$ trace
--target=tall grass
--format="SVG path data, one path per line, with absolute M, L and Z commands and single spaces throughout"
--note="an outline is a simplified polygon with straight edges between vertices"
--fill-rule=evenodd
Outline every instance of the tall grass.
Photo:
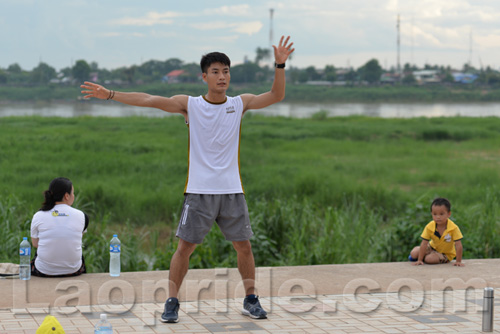
M 1 225 L 0 240 L 0 262 L 19 262 L 19 245 L 23 237 L 29 237 L 30 223 L 29 214 L 31 214 L 24 203 L 13 196 L 8 196 L 0 200 L 0 221 Z
M 9 196 L 5 198 L 0 198 L 0 220 L 1 224 L 0 243 L 0 262 L 10 262 L 17 263 L 19 260 L 18 254 L 19 246 L 23 236 L 30 236 L 30 229 L 31 219 L 34 213 L 25 202 L 13 196 Z M 103 272 L 108 270 L 109 266 L 109 243 L 112 235 L 117 231 L 109 223 L 109 216 L 104 216 L 91 223 L 83 238 L 83 251 L 88 271 L 93 272 Z M 142 249 L 142 245 L 148 234 L 147 228 L 143 228 L 139 233 L 129 224 L 125 224 L 124 226 L 120 226 L 120 235 L 124 240 L 124 246 L 121 255 L 121 263 L 123 271 L 129 271 L 146 270 L 152 267 L 148 262 L 147 252 Z M 80 199 L 76 198 L 74 206 L 79 208 L 89 213 L 94 213 L 92 207 L 94 203 L 81 203 Z
M 452 218 L 460 227 L 464 235 L 464 259 L 500 256 L 500 200 L 499 175 L 500 120 L 496 118 L 381 119 L 361 117 L 296 119 L 263 117 L 250 114 L 243 121 L 241 153 L 242 176 L 255 237 L 252 244 L 257 265 L 262 266 L 391 261 L 404 261 L 412 247 L 419 243 L 419 236 L 426 223 L 431 220 L 428 206 L 435 196 L 448 197 L 452 203 Z M 18 262 L 17 249 L 22 237 L 29 235 L 31 217 L 41 204 L 43 191 L 53 177 L 66 176 L 72 179 L 77 197 L 74 206 L 88 213 L 91 219 L 90 227 L 84 238 L 86 261 L 91 272 L 108 271 L 108 243 L 115 232 L 123 242 L 122 270 L 143 270 L 168 269 L 177 241 L 174 235 L 183 199 L 182 195 L 187 169 L 187 130 L 181 118 L 150 119 L 138 117 L 124 118 L 71 118 L 10 117 L 1 119 L 0 127 L 0 261 Z M 231 243 L 226 242 L 218 229 L 214 228 L 193 255 L 190 266 L 196 268 L 237 266 Z
M 429 198 L 422 197 L 399 214 L 391 217 L 384 217 L 382 213 L 367 207 L 363 199 L 344 200 L 341 206 L 320 210 L 307 199 L 300 200 L 294 199 L 269 201 L 259 200 L 253 204 L 250 214 L 255 235 L 252 242 L 254 254 L 257 266 L 308 265 L 321 264 L 405 261 L 411 248 L 421 243 L 419 237 L 425 224 L 429 221 Z M 112 234 L 118 232 L 123 244 L 121 261 L 123 271 L 164 270 L 169 268 L 171 258 L 178 242 L 172 233 L 164 240 L 159 240 L 158 229 L 145 227 L 138 228 L 128 223 L 118 226 L 111 226 L 108 216 L 89 226 L 89 230 L 84 236 L 84 254 L 89 272 L 106 272 L 109 267 L 108 247 Z M 500 221 L 499 188 L 487 188 L 479 203 L 454 211 L 451 219 L 458 223 L 464 235 L 464 258 L 491 258 L 499 256 L 500 242 Z M 21 237 L 27 235 L 31 214 L 25 211 L 21 201 L 9 198 L 5 203 L 0 201 L 1 208 L 10 207 L 7 211 L 2 210 L 1 220 L 5 227 L 0 235 L 1 262 L 18 262 L 17 253 Z M 236 256 L 231 243 L 226 241 L 218 228 L 214 227 L 191 257 L 190 268 L 237 267 Z

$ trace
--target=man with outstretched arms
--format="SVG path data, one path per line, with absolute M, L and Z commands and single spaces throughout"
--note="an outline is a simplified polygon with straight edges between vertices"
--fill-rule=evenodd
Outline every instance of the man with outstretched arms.
M 239 154 L 241 118 L 248 109 L 260 109 L 281 101 L 285 96 L 285 62 L 294 50 L 289 39 L 282 36 L 278 46 L 273 45 L 275 61 L 275 74 L 271 90 L 260 95 L 244 94 L 234 97 L 225 96 L 230 82 L 230 60 L 224 53 L 213 52 L 203 56 L 200 63 L 203 80 L 207 83 L 208 90 L 206 95 L 195 97 L 184 95 L 177 95 L 170 98 L 135 92 L 121 92 L 110 90 L 98 84 L 86 82 L 81 86 L 85 98 L 112 99 L 128 105 L 157 108 L 172 113 L 178 113 L 184 115 L 189 131 L 189 144 L 188 171 L 183 208 L 176 235 L 179 239 L 178 246 L 171 260 L 169 275 L 169 294 L 161 320 L 168 323 L 178 322 L 178 292 L 189 267 L 189 259 L 197 245 L 201 243 L 215 220 L 226 239 L 232 242 L 237 254 L 238 269 L 242 277 L 246 296 L 244 300 L 242 313 L 255 319 L 266 319 L 267 315 L 255 294 L 255 265 L 250 240 L 253 235 L 239 169 Z

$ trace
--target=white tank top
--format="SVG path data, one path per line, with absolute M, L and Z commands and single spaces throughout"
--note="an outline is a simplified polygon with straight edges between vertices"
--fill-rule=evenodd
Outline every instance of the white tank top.
M 231 194 L 244 192 L 240 175 L 239 156 L 239 151 L 241 128 L 241 122 L 243 111 L 243 103 L 240 97 L 227 97 L 225 102 L 218 104 L 208 102 L 202 95 L 198 97 L 189 97 L 187 111 L 189 132 L 188 173 L 186 182 L 185 193 L 206 194 Z
M 85 226 L 85 216 L 83 212 L 65 204 L 57 204 L 52 210 L 46 211 L 39 211 L 34 214 L 31 224 L 31 238 L 39 238 L 37 253 L 37 257 L 35 261 L 36 268 L 41 272 L 47 275 L 57 275 L 70 274 L 76 272 L 82 266 L 82 237 Z

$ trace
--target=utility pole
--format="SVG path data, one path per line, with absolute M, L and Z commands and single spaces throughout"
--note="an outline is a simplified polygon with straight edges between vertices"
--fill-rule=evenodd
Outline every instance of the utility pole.
M 401 79 L 401 75 L 400 56 L 400 16 L 398 13 L 397 20 L 397 74 L 399 79 Z
M 269 40 L 269 47 L 272 48 L 273 40 L 273 20 L 274 10 L 272 7 L 270 10 L 270 23 Z
M 473 44 L 472 27 L 470 31 L 469 42 L 469 58 L 468 62 L 469 70 L 472 66 L 472 54 Z
M 269 57 L 271 60 L 271 69 L 274 65 L 273 56 L 273 46 L 272 48 L 273 42 L 273 21 L 274 9 L 272 8 L 270 8 L 270 21 L 269 40 Z
M 413 65 L 415 63 L 414 58 L 414 17 L 412 14 L 411 25 L 411 65 Z

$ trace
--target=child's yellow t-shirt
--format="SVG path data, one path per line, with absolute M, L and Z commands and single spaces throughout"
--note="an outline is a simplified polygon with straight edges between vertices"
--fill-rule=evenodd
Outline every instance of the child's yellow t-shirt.
M 455 241 L 461 240 L 463 236 L 458 226 L 452 221 L 448 218 L 446 230 L 440 236 L 436 229 L 437 225 L 434 220 L 427 224 L 422 233 L 421 238 L 429 241 L 430 246 L 437 251 L 446 255 L 449 261 L 451 261 L 456 257 Z

